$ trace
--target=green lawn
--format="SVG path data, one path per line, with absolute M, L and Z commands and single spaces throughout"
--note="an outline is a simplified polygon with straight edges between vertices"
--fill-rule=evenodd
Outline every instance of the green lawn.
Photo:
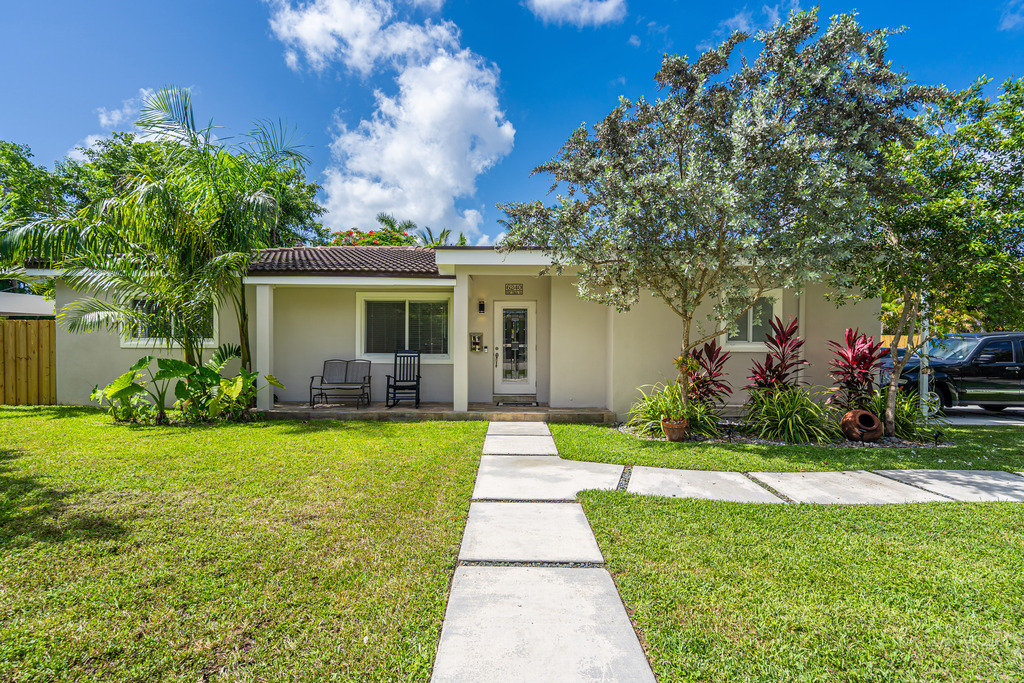
M 88 409 L 0 409 L 0 680 L 233 681 L 426 680 L 430 671 L 486 427 L 486 423 L 287 423 L 177 428 L 113 426 L 107 416 Z
M 892 506 L 760 505 L 644 497 L 624 493 L 591 491 L 581 494 L 587 515 L 661 683 L 680 681 L 1018 681 L 1024 671 L 1024 506 L 1010 503 L 984 504 L 939 503 Z
M 847 448 L 812 446 L 770 446 L 689 442 L 675 443 L 638 439 L 609 427 L 573 424 L 552 424 L 551 429 L 561 456 L 567 459 L 685 469 L 751 471 L 822 471 L 829 470 L 926 468 L 961 469 L 1024 470 L 1024 427 L 969 427 L 944 429 L 947 438 L 955 443 L 955 447 L 902 449 L 890 448 Z

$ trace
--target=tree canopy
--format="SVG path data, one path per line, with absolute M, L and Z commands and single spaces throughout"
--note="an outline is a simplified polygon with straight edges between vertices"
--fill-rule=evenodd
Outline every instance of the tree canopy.
M 1004 82 L 1001 94 L 993 101 L 982 96 L 983 81 L 959 95 L 928 107 L 920 119 L 928 134 L 907 143 L 890 145 L 886 151 L 889 170 L 902 176 L 903 183 L 893 186 L 874 217 L 875 236 L 861 253 L 857 281 L 866 296 L 885 297 L 890 330 L 896 335 L 893 346 L 901 346 L 901 339 L 913 339 L 928 317 L 932 334 L 964 331 L 965 322 L 981 330 L 1018 329 L 1024 326 L 1024 312 L 1019 303 L 1024 280 L 1024 78 Z M 895 395 L 902 369 L 914 355 L 910 353 L 895 358 L 885 427 L 890 435 L 894 430 Z M 923 339 L 907 344 L 916 350 Z
M 654 79 L 665 96 L 654 101 L 624 99 L 591 132 L 584 124 L 574 132 L 556 157 L 533 172 L 552 174 L 558 202 L 550 207 L 539 201 L 503 205 L 508 233 L 500 248 L 537 246 L 551 256 L 555 269 L 578 268 L 580 295 L 627 311 L 646 292 L 664 301 L 682 320 L 682 354 L 717 335 L 770 290 L 827 280 L 871 232 L 870 218 L 881 188 L 893 182 L 893 170 L 884 164 L 883 149 L 889 143 L 914 139 L 920 132 L 913 108 L 940 95 L 940 91 L 911 84 L 906 74 L 894 72 L 886 58 L 887 40 L 898 31 L 861 29 L 854 15 L 836 15 L 821 32 L 816 11 L 793 13 L 789 21 L 755 37 L 763 45 L 756 59 L 731 68 L 732 54 L 749 36 L 739 32 L 692 62 L 685 57 L 667 55 Z M 694 319 L 699 306 L 714 303 L 709 328 Z

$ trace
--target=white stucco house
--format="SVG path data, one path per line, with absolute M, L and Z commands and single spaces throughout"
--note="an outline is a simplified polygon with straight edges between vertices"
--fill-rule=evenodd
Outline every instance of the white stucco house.
M 645 298 L 627 314 L 578 297 L 573 275 L 538 275 L 549 262 L 541 251 L 522 250 L 505 255 L 484 247 L 296 247 L 264 250 L 253 263 L 247 281 L 254 369 L 277 377 L 287 388 L 276 393 L 278 403 L 307 403 L 310 376 L 319 374 L 324 360 L 364 358 L 373 361 L 372 396 L 382 402 L 395 348 L 419 349 L 422 354 L 422 401 L 448 405 L 455 413 L 512 396 L 560 409 L 602 408 L 623 419 L 637 395 L 637 386 L 676 376 L 672 361 L 679 354 L 682 322 L 659 298 Z M 803 377 L 812 384 L 828 384 L 828 339 L 839 339 L 848 326 L 873 334 L 880 332 L 878 301 L 864 301 L 838 308 L 826 299 L 824 287 L 812 284 L 801 292 L 779 291 L 760 304 L 784 319 L 798 315 L 809 363 Z M 59 404 L 86 404 L 92 386 L 112 380 L 152 347 L 152 341 L 103 332 L 72 335 L 60 326 L 57 335 L 57 394 Z M 740 322 L 740 334 L 722 336 L 731 355 L 726 368 L 740 404 L 751 360 L 764 356 L 763 330 L 750 315 Z M 239 340 L 234 313 L 228 310 L 214 317 L 209 347 Z M 80 295 L 58 281 L 56 302 L 59 309 Z M 271 409 L 274 396 L 264 390 L 259 397 L 259 408 Z

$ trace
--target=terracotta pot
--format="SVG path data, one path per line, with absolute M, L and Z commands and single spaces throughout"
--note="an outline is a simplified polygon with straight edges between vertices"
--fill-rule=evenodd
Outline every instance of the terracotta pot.
M 841 420 L 840 427 L 845 436 L 852 441 L 875 442 L 883 435 L 884 425 L 877 416 L 865 410 L 852 410 L 845 414 Z
M 669 442 L 679 442 L 684 440 L 687 434 L 688 424 L 688 419 L 672 420 L 666 420 L 662 419 L 661 424 L 663 432 Z

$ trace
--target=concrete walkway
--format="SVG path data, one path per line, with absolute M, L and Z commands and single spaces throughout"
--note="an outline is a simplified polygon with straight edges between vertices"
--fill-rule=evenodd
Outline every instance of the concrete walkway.
M 998 471 L 904 470 L 787 473 L 698 471 L 619 465 L 561 460 L 546 423 L 494 422 L 489 425 L 431 680 L 437 683 L 489 681 L 501 682 L 653 682 L 654 676 L 576 495 L 584 489 L 622 489 L 639 494 L 753 503 L 879 504 L 948 501 L 1024 501 L 1024 475 Z
M 653 682 L 655 678 L 613 582 L 581 505 L 575 501 L 578 490 L 618 488 L 623 466 L 561 460 L 545 423 L 491 423 L 487 436 L 442 631 L 432 678 L 435 683 L 470 682 L 565 682 L 582 681 Z

